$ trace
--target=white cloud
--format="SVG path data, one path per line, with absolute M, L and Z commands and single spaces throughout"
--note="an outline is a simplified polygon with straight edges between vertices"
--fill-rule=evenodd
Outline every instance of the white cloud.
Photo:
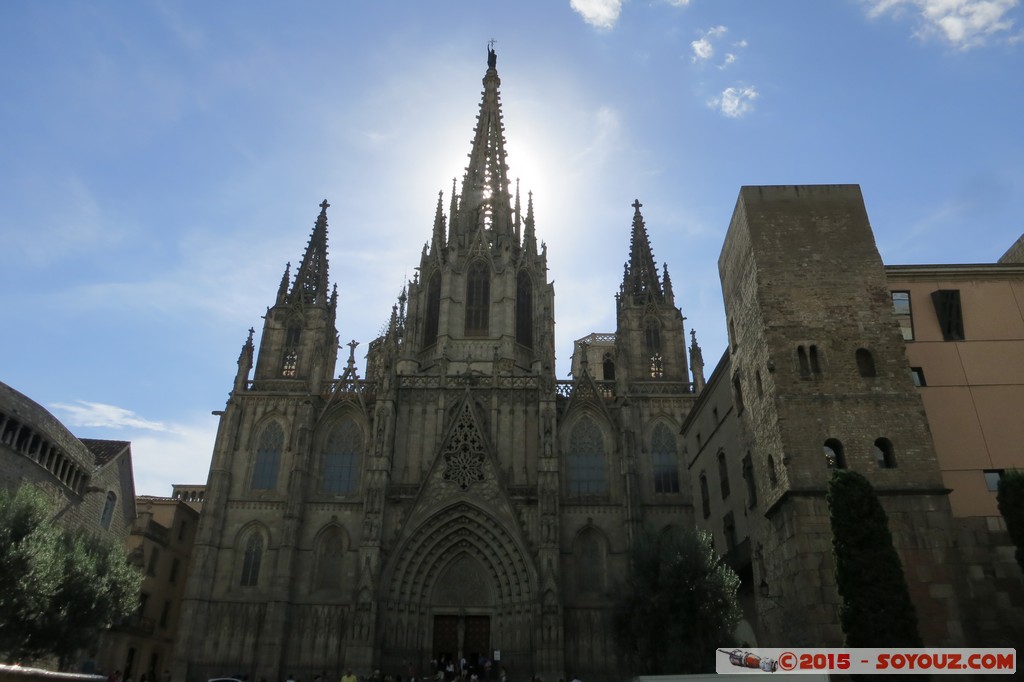
M 694 63 L 707 61 L 715 54 L 714 41 L 724 35 L 728 30 L 726 26 L 719 25 L 705 31 L 699 39 L 691 42 L 691 46 L 694 53 L 692 59 Z M 727 54 L 725 62 L 718 68 L 723 68 L 735 60 L 735 55 Z
M 1005 35 L 1014 28 L 1014 20 L 1008 16 L 1019 4 L 1019 0 L 863 0 L 868 8 L 869 17 L 874 18 L 889 13 L 898 14 L 905 9 L 914 10 L 919 16 L 921 24 L 916 33 L 923 38 L 937 35 L 959 49 L 967 49 L 984 45 L 990 38 Z M 1014 41 L 1016 37 L 1010 36 L 1007 40 Z
M 216 418 L 206 415 L 197 418 L 194 422 L 171 425 L 166 432 L 143 434 L 131 439 L 136 493 L 145 495 L 170 496 L 173 484 L 206 484 L 218 425 Z
M 587 23 L 602 29 L 612 29 L 619 18 L 622 6 L 622 0 L 570 0 L 571 8 L 579 13 Z
M 684 7 L 689 5 L 690 0 L 666 0 L 668 4 L 678 7 Z
M 757 92 L 753 87 L 748 86 L 744 87 L 730 87 L 725 89 L 720 96 L 712 99 L 708 102 L 708 106 L 731 118 L 740 118 L 753 110 L 753 100 L 759 96 Z
M 119 429 L 127 428 L 161 432 L 168 431 L 168 427 L 163 423 L 146 419 L 127 409 L 108 404 L 77 400 L 77 404 L 53 403 L 51 407 L 66 414 L 63 420 L 72 426 L 83 427 L 95 427 Z

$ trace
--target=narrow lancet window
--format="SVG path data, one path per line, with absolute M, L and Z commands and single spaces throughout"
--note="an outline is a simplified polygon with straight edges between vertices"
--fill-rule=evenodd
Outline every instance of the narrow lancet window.
M 478 261 L 471 265 L 467 274 L 466 297 L 465 332 L 466 336 L 487 336 L 489 332 L 490 278 L 489 268 L 484 262 Z
M 517 276 L 516 323 L 516 339 L 517 343 L 529 348 L 533 348 L 533 298 L 532 281 L 526 271 L 520 271 Z
M 436 343 L 439 331 L 439 324 L 441 289 L 441 277 L 439 272 L 434 272 L 429 279 L 427 287 L 426 310 L 423 340 L 423 346 L 428 347 Z

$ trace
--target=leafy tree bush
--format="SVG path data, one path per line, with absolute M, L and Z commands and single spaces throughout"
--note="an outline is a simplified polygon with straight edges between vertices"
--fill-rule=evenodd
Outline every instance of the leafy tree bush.
M 11 662 L 28 662 L 55 655 L 64 666 L 77 651 L 93 644 L 102 630 L 129 615 L 137 606 L 142 575 L 127 563 L 125 550 L 118 544 L 91 536 L 84 532 L 65 529 L 54 523 L 54 503 L 33 486 L 24 485 L 13 494 L 0 489 L 0 657 Z
M 624 672 L 633 675 L 685 674 L 714 672 L 716 647 L 733 645 L 733 633 L 741 614 L 737 599 L 740 579 L 732 569 L 723 563 L 715 551 L 710 533 L 672 529 L 659 533 L 647 530 L 636 539 L 631 549 L 629 578 L 617 592 L 614 605 L 613 635 Z
M 894 548 L 886 514 L 868 480 L 856 472 L 848 470 L 835 470 L 829 483 L 827 498 L 831 523 L 837 587 L 842 600 L 839 614 L 848 647 L 921 647 L 922 643 L 917 628 L 916 612 L 910 598 L 901 562 Z
M 1016 546 L 1016 560 L 1024 572 L 1024 470 L 1012 470 L 1004 473 L 999 482 L 997 496 L 998 508 L 1006 523 L 1010 537 Z

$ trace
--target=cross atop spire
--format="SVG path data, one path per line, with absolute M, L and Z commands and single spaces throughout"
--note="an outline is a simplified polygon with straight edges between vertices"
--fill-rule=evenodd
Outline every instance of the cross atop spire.
M 642 205 L 638 199 L 633 202 L 634 214 L 632 227 L 630 251 L 630 258 L 626 266 L 622 288 L 623 294 L 632 296 L 636 299 L 652 295 L 657 300 L 662 300 L 664 295 L 650 244 L 643 217 L 640 211 Z
M 304 255 L 297 271 L 292 288 L 288 295 L 287 300 L 292 303 L 300 301 L 304 304 L 311 305 L 326 304 L 329 295 L 328 278 L 327 243 L 327 209 L 330 205 L 326 199 L 320 204 L 321 211 L 316 221 Z
M 493 245 L 512 241 L 514 234 L 511 198 L 499 91 L 500 80 L 495 69 L 496 55 L 488 46 L 488 70 L 483 79 L 484 90 L 468 163 L 463 179 L 458 218 L 451 217 L 451 229 L 464 242 L 468 242 L 480 229 L 484 230 L 486 241 Z

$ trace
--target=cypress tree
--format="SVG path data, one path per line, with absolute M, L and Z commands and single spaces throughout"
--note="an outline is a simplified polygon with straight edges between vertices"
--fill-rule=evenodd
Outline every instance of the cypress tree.
M 833 536 L 833 547 L 837 588 L 842 599 L 839 614 L 848 647 L 921 647 L 922 643 L 917 628 L 917 617 L 908 589 L 900 559 L 894 548 L 886 514 L 868 480 L 856 472 L 848 470 L 835 470 L 829 483 L 827 499 Z
M 1016 560 L 1024 572 L 1024 471 L 1018 470 L 1012 470 L 1005 473 L 999 480 L 997 496 L 998 508 L 1006 523 L 1010 538 L 1016 546 Z

